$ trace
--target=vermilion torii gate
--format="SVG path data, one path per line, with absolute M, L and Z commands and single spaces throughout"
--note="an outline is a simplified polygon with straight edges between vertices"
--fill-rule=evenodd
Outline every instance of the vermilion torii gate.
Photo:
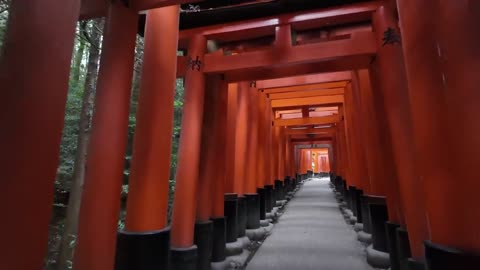
M 467 269 L 479 264 L 480 242 L 478 227 L 480 212 L 475 206 L 480 174 L 476 166 L 480 161 L 479 91 L 480 79 L 480 37 L 475 29 L 480 12 L 480 3 L 466 0 L 452 1 L 417 0 L 353 1 L 358 3 L 303 11 L 179 30 L 179 5 L 198 1 L 152 0 L 63 0 L 26 1 L 12 0 L 7 36 L 0 60 L 0 82 L 4 99 L 0 114 L 4 130 L 0 134 L 2 183 L 1 210 L 3 214 L 0 259 L 0 269 L 41 269 L 46 249 L 53 188 L 58 159 L 76 20 L 105 16 L 106 22 L 84 190 L 74 264 L 75 270 L 139 269 L 197 269 L 222 268 L 227 257 L 243 249 L 234 247 L 241 239 L 261 237 L 275 206 L 302 177 L 311 155 L 302 155 L 301 145 L 326 145 L 333 184 L 346 199 L 359 225 L 361 240 L 372 244 L 367 250 L 368 261 L 376 267 L 390 266 L 394 269 Z M 117 232 L 134 52 L 139 13 L 146 14 L 144 58 L 125 231 Z M 172 222 L 167 225 L 168 174 L 170 159 L 174 84 L 176 77 L 185 77 L 185 96 Z M 177 50 L 186 50 L 187 56 L 177 56 Z

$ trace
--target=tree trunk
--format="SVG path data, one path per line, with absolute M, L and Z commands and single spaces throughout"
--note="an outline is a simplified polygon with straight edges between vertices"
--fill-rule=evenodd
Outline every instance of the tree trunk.
M 71 77 L 72 84 L 70 84 L 74 87 L 80 86 L 80 79 L 82 70 L 81 66 L 84 55 L 86 44 L 85 34 L 87 30 L 87 23 L 84 21 L 79 23 L 79 28 L 78 26 L 79 31 L 78 48 L 75 54 L 74 61 L 72 69 L 72 79 Z
M 89 133 L 92 115 L 94 101 L 100 54 L 100 46 L 102 33 L 96 29 L 103 29 L 103 19 L 93 20 L 91 29 L 89 54 L 85 84 L 85 90 L 83 96 L 82 108 L 80 117 L 79 130 L 79 134 L 77 142 L 77 150 L 74 165 L 72 183 L 66 217 L 64 230 L 60 246 L 60 250 L 57 260 L 57 270 L 71 269 L 73 252 L 76 242 L 76 238 L 78 225 L 78 220 L 84 183 L 84 177 Z

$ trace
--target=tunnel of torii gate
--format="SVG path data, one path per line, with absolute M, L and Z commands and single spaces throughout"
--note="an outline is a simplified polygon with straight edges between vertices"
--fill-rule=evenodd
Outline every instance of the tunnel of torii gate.
M 96 106 L 91 133 L 74 266 L 75 270 L 146 269 L 216 269 L 239 249 L 235 243 L 264 236 L 276 208 L 292 196 L 301 183 L 314 174 L 328 175 L 339 199 L 359 226 L 359 240 L 372 243 L 367 250 L 367 261 L 377 267 L 389 266 L 393 269 L 476 269 L 480 263 L 480 209 L 476 205 L 480 183 L 480 90 L 480 36 L 477 29 L 480 12 L 479 1 L 392 0 L 386 1 L 302 1 L 287 8 L 268 9 L 278 1 L 225 1 L 233 3 L 206 8 L 214 1 L 146 0 L 119 1 L 71 0 L 18 1 L 12 0 L 6 39 L 0 61 L 0 82 L 3 100 L 0 116 L 3 128 L 0 134 L 2 183 L 0 200 L 1 228 L 0 269 L 41 269 L 46 251 L 48 229 L 68 85 L 69 70 L 76 23 L 80 19 L 106 17 L 106 23 L 97 88 Z M 146 38 L 128 199 L 125 231 L 117 231 L 135 42 L 138 31 Z M 167 225 L 167 210 L 174 86 L 177 77 L 184 77 L 185 93 L 172 221 Z M 198 12 L 179 13 L 180 5 L 192 2 L 200 6 Z M 184 56 L 177 56 L 177 50 L 185 51 Z

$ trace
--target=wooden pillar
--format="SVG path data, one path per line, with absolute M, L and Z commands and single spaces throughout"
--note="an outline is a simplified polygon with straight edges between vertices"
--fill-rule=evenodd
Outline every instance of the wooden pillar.
M 342 158 L 341 158 L 343 174 L 342 177 L 347 180 L 348 184 L 350 182 L 352 166 L 350 162 L 351 157 L 350 156 L 350 149 L 347 144 L 346 135 L 344 114 L 344 106 L 339 106 L 339 114 L 342 120 L 338 123 L 339 137 L 339 142 L 341 154 Z
M 312 153 L 310 149 L 306 150 L 306 171 L 312 170 Z
M 221 83 L 220 79 L 212 76 L 208 76 L 206 82 L 204 106 L 204 113 L 201 140 L 200 163 L 198 168 L 199 172 L 197 208 L 197 212 L 196 216 L 197 222 L 206 222 L 210 219 L 212 210 L 212 189 L 215 184 L 214 180 L 217 174 L 217 168 L 215 163 L 216 159 L 216 155 L 222 155 L 216 150 L 217 138 L 216 121 L 218 117 L 216 114 L 218 102 L 217 101 Z
M 398 0 L 403 48 L 410 97 L 416 152 L 420 168 L 419 175 L 425 186 L 425 205 L 431 240 L 435 243 L 480 254 L 480 239 L 478 235 L 478 225 L 480 221 L 480 211 L 471 207 L 477 203 L 480 171 L 476 168 L 480 157 L 478 153 L 480 146 L 480 127 L 476 118 L 480 110 L 478 86 L 480 78 L 478 74 L 480 62 L 478 52 L 480 37 L 475 30 L 480 12 L 480 3 L 476 1 L 416 1 Z
M 410 104 L 402 50 L 402 44 L 390 44 L 383 46 L 384 33 L 389 27 L 399 33 L 399 29 L 394 14 L 393 8 L 388 6 L 381 6 L 375 13 L 373 17 L 373 24 L 378 48 L 377 57 L 371 69 L 371 75 L 374 95 L 382 95 L 384 100 L 385 115 L 388 121 L 394 158 L 398 180 L 401 208 L 404 215 L 404 222 L 408 233 L 412 256 L 419 261 L 424 255 L 423 241 L 428 238 L 426 217 L 425 213 L 423 181 L 419 176 L 415 152 Z
M 266 97 L 262 90 L 257 90 L 259 91 L 257 100 L 258 128 L 258 141 L 257 146 L 258 152 L 257 157 L 258 161 L 258 165 L 256 169 L 256 178 L 257 188 L 263 188 L 267 183 L 267 155 L 267 139 L 268 119 L 265 117 L 268 115 L 269 111 L 266 110 Z
M 269 99 L 266 95 L 265 98 L 266 107 L 264 115 L 265 127 L 265 135 L 264 133 L 266 143 L 265 154 L 265 162 L 266 166 L 265 171 L 266 175 L 265 176 L 265 180 L 267 185 L 273 185 L 274 183 L 274 176 L 272 173 L 272 164 L 271 162 L 273 150 L 272 135 L 271 137 L 272 131 L 272 113 L 271 104 Z
M 144 269 L 145 262 L 158 268 L 168 268 L 169 240 L 170 230 L 167 226 L 171 140 L 173 121 L 173 107 L 175 90 L 179 12 L 179 6 L 170 6 L 148 11 L 146 25 L 144 56 L 141 85 L 135 131 L 131 172 L 129 179 L 129 191 L 127 203 L 127 213 L 125 230 L 118 233 L 116 256 L 116 269 L 120 270 L 133 265 L 139 270 Z M 145 245 L 153 246 L 152 252 L 144 252 L 139 255 L 133 254 L 131 250 L 141 249 Z
M 235 132 L 236 130 L 235 139 L 235 166 L 234 191 L 240 196 L 246 192 L 245 189 L 247 157 L 247 149 L 248 123 L 248 117 L 249 95 L 249 86 L 248 82 L 239 82 L 238 85 L 238 96 L 236 125 Z
M 301 153 L 300 156 L 301 156 L 300 161 L 300 173 L 305 174 L 307 171 L 307 158 L 306 151 L 305 149 L 301 149 L 300 152 Z
M 171 6 L 163 8 L 149 10 L 147 14 L 144 48 L 144 56 L 141 85 L 136 122 L 131 173 L 129 180 L 129 191 L 127 205 L 126 230 L 136 232 L 154 231 L 165 228 L 167 223 L 168 199 L 169 193 L 170 161 L 173 120 L 173 105 L 175 89 L 178 34 L 179 6 Z
M 279 179 L 283 181 L 285 176 L 285 159 L 286 155 L 285 154 L 286 150 L 285 137 L 285 127 L 279 127 L 278 132 L 279 132 L 278 136 L 279 156 L 278 162 L 279 164 L 278 173 Z
M 226 159 L 226 174 L 225 193 L 232 193 L 236 192 L 235 187 L 235 165 L 237 160 L 236 157 L 236 131 L 238 99 L 238 83 L 230 83 L 227 90 L 228 92 L 227 101 L 228 105 L 227 110 L 227 123 L 226 150 L 227 154 Z
M 229 139 L 227 134 L 229 133 L 228 126 L 231 123 L 227 122 L 228 116 L 228 109 L 229 88 L 227 82 L 221 81 L 218 86 L 216 96 L 217 94 L 217 101 L 215 115 L 216 115 L 215 122 L 215 131 L 214 135 L 215 139 L 215 146 L 216 152 L 214 164 L 216 169 L 214 174 L 213 201 L 212 217 L 220 217 L 224 215 L 224 194 L 226 190 L 227 176 L 227 165 L 229 160 L 233 160 L 232 152 L 227 149 L 228 144 L 226 143 Z
M 341 161 L 341 159 L 340 154 L 341 156 L 339 141 L 339 133 L 338 128 L 337 126 L 336 130 L 333 140 L 332 147 L 334 155 L 333 156 L 334 160 L 332 168 L 333 173 L 338 176 L 342 176 Z
M 287 128 L 285 128 L 284 132 L 285 132 L 286 150 L 286 175 L 292 177 L 294 177 L 294 173 L 292 173 L 292 159 L 291 144 L 289 136 L 287 133 Z
M 373 93 L 369 70 L 359 70 L 352 73 L 352 76 L 357 97 L 360 101 L 361 114 L 363 118 L 364 128 L 362 128 L 365 148 L 366 160 L 368 167 L 370 188 L 367 192 L 369 195 L 386 196 L 389 218 L 390 221 L 399 224 L 403 224 L 403 215 L 401 209 L 399 200 L 398 183 L 395 165 L 393 159 L 392 148 L 389 129 L 385 115 L 385 110 L 383 102 L 383 97 L 380 92 Z
M 217 163 L 219 157 L 223 157 L 224 144 L 217 145 L 223 139 L 219 137 L 219 121 L 221 117 L 218 112 L 222 105 L 220 100 L 223 93 L 222 88 L 223 82 L 220 75 L 207 75 L 205 86 L 204 115 L 201 130 L 201 144 L 199 165 L 197 169 L 198 171 L 198 177 L 196 209 L 194 236 L 194 244 L 196 245 L 198 253 L 197 264 L 197 269 L 209 269 L 214 254 L 215 252 L 215 261 L 224 260 L 225 244 L 225 237 L 221 237 L 225 232 L 225 221 L 223 217 L 224 193 L 222 180 L 224 183 L 222 163 L 224 162 Z M 217 210 L 218 216 L 213 217 L 214 206 Z M 223 188 L 220 191 L 216 190 L 218 184 Z M 220 203 L 220 207 L 213 204 Z M 219 196 L 221 200 L 218 202 Z
M 271 161 L 272 167 L 271 165 L 272 171 L 271 169 L 272 173 L 273 180 L 279 180 L 280 175 L 279 177 L 278 171 L 279 166 L 278 162 L 279 156 L 278 152 L 279 152 L 278 138 L 279 128 L 278 126 L 273 126 L 272 129 L 272 152 L 271 157 L 272 155 Z
M 78 244 L 75 249 L 74 268 L 81 270 L 113 269 L 120 204 L 120 193 L 124 170 L 132 76 L 134 60 L 134 51 L 136 39 L 138 14 L 125 7 L 121 2 L 117 1 L 111 4 L 108 12 L 98 79 L 95 108 L 89 144 L 82 204 L 80 211 L 78 239 Z
M 198 171 L 201 143 L 201 129 L 203 118 L 204 103 L 205 81 L 203 70 L 203 65 L 197 62 L 198 65 L 191 65 L 188 69 L 185 79 L 185 90 L 184 105 L 182 119 L 180 143 L 178 157 L 178 165 L 176 175 L 176 185 L 173 208 L 171 231 L 171 244 L 175 251 L 172 255 L 181 257 L 186 254 L 188 249 L 193 249 L 193 236 L 197 195 L 198 177 Z M 191 38 L 188 50 L 188 54 L 193 63 L 197 59 L 203 63 L 203 57 L 206 51 L 206 40 L 204 36 L 196 35 Z
M 226 170 L 227 160 L 230 158 L 226 148 L 227 132 L 228 92 L 228 85 L 221 77 L 221 75 L 211 75 L 216 83 L 215 89 L 216 96 L 214 132 L 213 136 L 215 139 L 213 146 L 215 153 L 212 163 L 214 167 L 212 178 L 212 201 L 211 220 L 213 224 L 212 245 L 212 253 L 211 262 L 220 262 L 225 260 L 226 256 L 227 226 L 227 213 L 225 213 L 225 200 Z
M 247 136 L 247 147 L 246 166 L 244 169 L 246 172 L 244 182 L 245 180 L 245 193 L 257 193 L 257 165 L 258 167 L 257 157 L 259 154 L 260 149 L 258 143 L 259 136 L 258 135 L 259 128 L 258 126 L 259 122 L 258 105 L 258 91 L 256 87 L 251 83 L 249 87 L 242 91 L 247 91 L 248 97 L 248 107 Z
M 349 179 L 349 185 L 354 186 L 358 189 L 368 190 L 369 186 L 367 181 L 364 181 L 369 177 L 365 162 L 365 158 L 363 157 L 362 136 L 359 131 L 360 129 L 360 121 L 358 113 L 357 114 L 358 108 L 357 102 L 353 94 L 353 90 L 350 82 L 345 89 L 345 132 L 350 151 L 349 152 L 349 161 L 352 168 L 351 172 L 351 176 Z
M 80 7 L 80 0 L 71 0 L 61 1 L 47 0 L 45 1 L 14 1 L 10 3 L 8 28 L 0 59 L 0 79 L 3 104 L 0 113 L 0 118 L 5 128 L 0 132 L 2 154 L 0 165 L 2 169 L 2 193 L 0 197 L 0 207 L 2 214 L 2 229 L 5 233 L 2 238 L 0 269 L 41 269 L 46 251 L 53 196 L 53 186 L 58 165 L 59 152 L 68 88 L 68 81 L 75 29 Z

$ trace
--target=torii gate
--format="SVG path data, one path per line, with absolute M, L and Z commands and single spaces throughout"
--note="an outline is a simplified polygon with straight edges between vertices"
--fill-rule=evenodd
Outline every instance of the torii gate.
M 75 257 L 75 268 L 79 270 L 112 269 L 133 266 L 144 270 L 144 263 L 165 266 L 170 252 L 173 269 L 191 269 L 209 260 L 202 245 L 195 246 L 195 229 L 209 231 L 214 222 L 215 260 L 221 259 L 222 230 L 232 229 L 225 224 L 224 193 L 229 189 L 243 196 L 249 210 L 240 225 L 254 230 L 264 210 L 255 207 L 274 182 L 280 189 L 295 172 L 294 144 L 301 143 L 332 145 L 334 174 L 351 187 L 385 198 L 388 211 L 387 233 L 394 235 L 399 225 L 408 229 L 408 237 L 397 239 L 410 248 L 412 258 L 418 262 L 424 260 L 435 270 L 446 258 L 459 268 L 479 260 L 480 240 L 475 235 L 480 217 L 475 210 L 467 216 L 464 210 L 475 204 L 479 173 L 477 168 L 480 131 L 475 117 L 479 114 L 478 37 L 475 27 L 480 11 L 478 4 L 455 1 L 375 1 L 178 31 L 179 4 L 196 1 L 154 0 L 111 1 L 79 0 L 12 1 L 8 33 L 0 64 L 0 84 L 4 90 L 4 104 L 0 116 L 6 129 L 0 136 L 4 155 L 0 159 L 4 182 L 0 205 L 4 218 L 0 265 L 2 269 L 39 269 L 43 263 L 66 97 L 75 26 L 78 19 L 106 16 L 107 24 L 98 81 L 96 106 L 90 143 L 83 203 L 80 216 L 79 239 Z M 127 215 L 126 231 L 117 234 L 118 215 L 135 41 L 140 11 L 146 13 L 145 52 Z M 173 110 L 173 85 L 176 77 L 185 77 L 186 92 L 171 233 L 166 221 L 171 121 Z M 369 21 L 367 27 L 341 29 L 328 37 L 309 38 L 307 34 L 292 40 L 291 32 Z M 316 138 L 289 138 L 290 126 L 305 126 L 310 129 L 317 125 L 328 125 L 334 132 L 315 134 Z M 331 115 L 311 117 L 305 106 L 336 107 Z M 281 109 L 300 109 L 301 118 L 281 119 L 274 113 Z M 339 82 L 345 85 L 304 91 L 299 86 Z M 249 39 L 264 38 L 265 45 L 250 44 Z M 235 49 L 233 54 L 221 48 L 222 42 Z M 388 37 L 392 32 L 401 36 L 401 43 Z M 134 253 L 146 244 L 152 252 Z M 187 49 L 187 56 L 176 56 L 178 49 Z M 201 134 L 210 129 L 215 131 L 211 137 Z M 233 148 L 235 155 L 232 165 L 228 159 Z M 218 48 L 206 46 L 211 39 Z

